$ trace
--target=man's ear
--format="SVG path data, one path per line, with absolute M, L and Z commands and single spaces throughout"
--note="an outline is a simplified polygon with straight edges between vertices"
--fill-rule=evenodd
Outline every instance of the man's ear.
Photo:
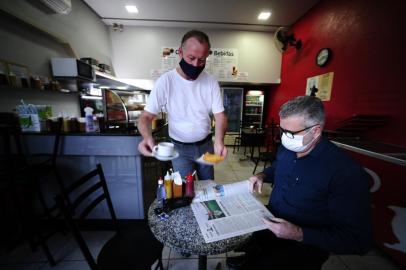
M 181 59 L 183 56 L 183 52 L 182 45 L 178 50 L 178 54 L 180 57 Z
M 322 129 L 320 125 L 317 125 L 314 130 L 314 133 L 317 135 L 321 135 L 322 133 Z

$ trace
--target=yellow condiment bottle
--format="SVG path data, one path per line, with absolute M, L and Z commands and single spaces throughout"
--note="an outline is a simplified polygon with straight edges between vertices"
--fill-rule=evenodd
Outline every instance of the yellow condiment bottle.
M 167 171 L 167 173 L 164 178 L 164 183 L 166 194 L 166 198 L 169 199 L 173 197 L 172 194 L 172 188 L 173 180 L 170 174 L 169 175 L 169 171 Z

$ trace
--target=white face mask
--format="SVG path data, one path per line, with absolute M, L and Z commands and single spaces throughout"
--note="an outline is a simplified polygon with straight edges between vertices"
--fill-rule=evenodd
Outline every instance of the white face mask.
M 294 138 L 291 138 L 287 137 L 285 133 L 282 134 L 282 139 L 281 137 L 282 143 L 282 145 L 289 150 L 293 151 L 294 152 L 303 152 L 307 150 L 311 144 L 317 137 L 313 138 L 308 144 L 304 145 L 303 143 L 303 139 L 304 137 L 310 130 L 305 134 L 303 135 L 294 135 Z

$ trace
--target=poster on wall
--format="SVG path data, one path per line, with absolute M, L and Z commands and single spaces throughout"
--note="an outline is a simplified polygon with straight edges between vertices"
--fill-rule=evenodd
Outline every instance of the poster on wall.
M 206 61 L 205 71 L 214 76 L 220 81 L 247 80 L 248 78 L 248 73 L 246 72 L 240 76 L 237 68 L 238 66 L 238 50 L 230 48 L 212 48 L 212 52 Z M 161 68 L 159 71 L 160 75 L 178 66 L 179 61 L 178 48 L 174 47 L 167 46 L 162 48 L 161 53 Z M 157 74 L 156 69 L 154 74 Z M 154 75 L 154 80 L 156 77 Z
M 174 47 L 162 47 L 161 56 L 161 74 L 162 74 L 170 70 L 171 70 L 177 66 L 179 62 L 178 48 Z
M 331 93 L 332 87 L 333 82 L 334 72 L 330 72 L 328 73 L 322 74 L 317 76 L 311 77 L 308 78 L 307 81 L 305 93 L 307 95 L 311 95 L 312 92 L 315 92 L 315 95 L 323 101 L 330 101 L 331 97 Z

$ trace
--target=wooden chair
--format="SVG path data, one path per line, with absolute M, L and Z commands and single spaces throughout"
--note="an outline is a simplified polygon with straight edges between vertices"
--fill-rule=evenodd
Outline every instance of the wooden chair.
M 162 253 L 163 245 L 155 239 L 146 222 L 140 227 L 130 231 L 123 231 L 119 229 L 118 223 L 101 165 L 99 163 L 96 169 L 87 174 L 67 187 L 64 192 L 56 197 L 56 201 L 84 256 L 89 266 L 93 270 L 99 269 L 106 270 L 119 270 L 134 269 L 150 269 L 156 260 L 158 260 L 156 268 L 163 269 L 162 260 Z M 116 233 L 102 248 L 97 257 L 97 262 L 93 257 L 85 240 L 79 228 L 79 223 L 83 221 L 91 212 L 96 206 L 104 200 L 106 201 Z M 66 202 L 68 198 L 72 199 L 70 204 Z M 72 194 L 76 195 L 74 200 Z

